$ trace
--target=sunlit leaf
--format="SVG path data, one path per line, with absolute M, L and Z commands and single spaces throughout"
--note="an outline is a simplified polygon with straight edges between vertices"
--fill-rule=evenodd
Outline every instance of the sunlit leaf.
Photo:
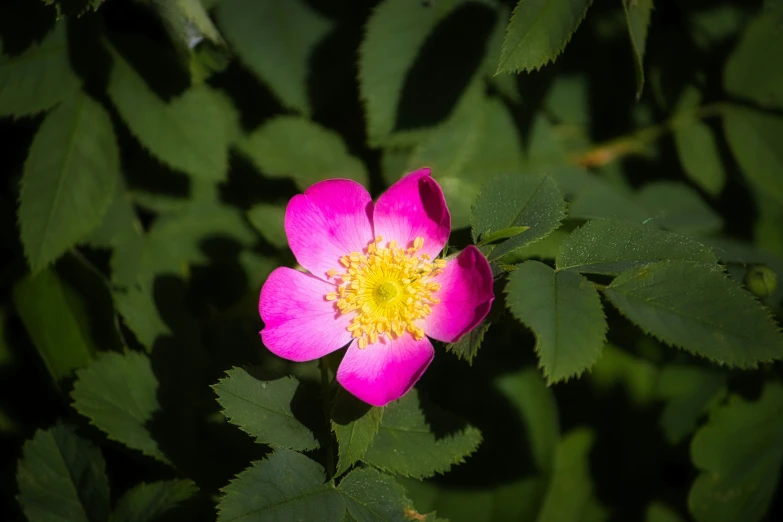
M 75 95 L 81 84 L 80 79 L 72 69 L 69 61 L 67 43 L 66 22 L 57 23 L 54 28 L 40 44 L 32 47 L 22 54 L 14 57 L 0 57 L 0 116 L 11 116 L 18 117 L 42 112 Z
M 763 362 L 783 358 L 783 337 L 770 316 L 770 312 L 751 295 L 717 269 L 689 261 L 674 259 L 637 267 L 620 274 L 605 290 L 605 294 L 624 315 L 643 329 L 669 344 L 680 347 L 694 354 L 731 366 L 752 368 Z
M 543 238 L 557 228 L 565 217 L 565 203 L 554 180 L 550 176 L 528 174 L 524 175 L 514 174 L 494 178 L 483 186 L 473 209 L 472 231 L 475 242 L 480 235 L 491 233 L 514 226 L 530 227 L 497 245 L 488 256 L 490 260 L 497 259 L 513 251 Z
M 557 258 L 557 270 L 563 270 L 613 275 L 660 260 L 671 259 L 680 259 L 707 264 L 715 263 L 716 259 L 710 250 L 699 243 L 685 236 L 659 230 L 653 226 L 617 220 L 606 219 L 589 222 L 569 235 L 563 243 Z
M 49 264 L 98 226 L 110 203 L 119 177 L 119 153 L 110 117 L 103 107 L 87 95 L 80 93 L 69 98 L 47 115 L 33 141 L 25 164 L 21 186 L 19 212 L 20 234 L 26 255 L 32 270 L 37 271 Z
M 228 148 L 236 134 L 237 116 L 230 101 L 207 85 L 193 86 L 169 102 L 162 100 L 147 84 L 140 74 L 117 52 L 112 51 L 113 62 L 107 91 L 116 108 L 132 133 L 151 154 L 166 165 L 196 177 L 212 180 L 224 180 L 228 167 Z
M 255 462 L 248 468 L 238 475 L 222 490 L 224 494 L 217 506 L 218 512 L 218 522 L 226 522 L 238 520 L 300 520 L 304 521 L 315 520 L 326 522 L 341 522 L 345 512 L 345 504 L 342 497 L 334 487 L 324 483 L 326 479 L 323 467 L 304 455 L 287 450 L 277 450 L 264 460 Z
M 288 0 L 281 2 L 274 0 L 222 0 L 217 8 L 218 21 L 225 37 L 245 65 L 261 80 L 266 83 L 285 106 L 305 114 L 311 113 L 308 84 L 313 54 L 316 48 L 332 27 L 330 21 L 312 8 L 304 0 Z
M 235 368 L 227 372 L 228 376 L 213 386 L 224 413 L 228 420 L 256 439 L 257 442 L 274 446 L 299 450 L 309 450 L 319 447 L 312 432 L 295 417 L 291 409 L 294 396 L 299 385 L 298 381 L 292 377 L 285 377 L 274 380 L 260 380 L 241 368 Z
M 248 136 L 242 144 L 241 149 L 265 175 L 276 177 L 292 177 L 303 190 L 316 182 L 332 178 L 341 178 L 352 179 L 367 186 L 368 182 L 366 169 L 360 160 L 350 155 L 343 141 L 339 135 L 304 118 L 291 116 L 281 116 L 271 120 Z
M 362 460 L 383 470 L 410 477 L 421 478 L 448 471 L 452 465 L 461 463 L 476 450 L 481 441 L 481 431 L 469 425 L 462 430 L 441 438 L 436 438 L 430 429 L 419 406 L 418 394 L 412 389 L 404 397 L 385 407 L 383 419 L 378 433 Z
M 406 510 L 412 509 L 412 502 L 408 499 L 404 488 L 395 482 L 393 478 L 371 468 L 355 469 L 340 482 L 339 490 L 345 501 L 346 508 L 356 522 L 404 522 L 411 519 L 406 516 Z
M 607 326 L 599 296 L 592 284 L 582 276 L 573 272 L 557 271 L 538 261 L 526 261 L 510 274 L 507 289 L 507 305 L 514 316 L 532 329 L 537 338 L 536 349 L 540 365 L 548 382 L 552 383 L 578 376 L 593 365 L 600 357 L 604 343 Z
M 90 522 L 107 519 L 109 514 L 109 487 L 104 460 L 99 450 L 93 444 L 77 435 L 73 427 L 60 423 L 47 430 L 38 430 L 32 439 L 25 443 L 17 470 L 18 500 L 29 522 Z
M 341 388 L 337 393 L 332 410 L 331 425 L 338 443 L 338 464 L 336 474 L 341 475 L 350 468 L 353 464 L 362 459 L 378 432 L 383 415 L 383 408 L 369 406 Z
M 502 53 L 498 66 L 497 72 L 515 72 L 535 70 L 554 60 L 563 50 L 585 15 L 592 0 L 520 0 L 514 11 L 507 30 Z

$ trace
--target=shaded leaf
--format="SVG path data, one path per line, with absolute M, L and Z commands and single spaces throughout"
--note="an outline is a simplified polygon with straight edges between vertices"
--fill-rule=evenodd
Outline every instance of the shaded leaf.
M 380 427 L 384 409 L 370 406 L 341 388 L 337 392 L 332 410 L 331 427 L 335 434 L 338 444 L 338 463 L 336 475 L 340 475 L 344 473 L 355 463 L 363 458 L 367 450 L 372 443 Z
M 448 471 L 452 465 L 461 463 L 476 450 L 481 441 L 481 432 L 470 425 L 458 432 L 437 439 L 430 429 L 419 406 L 417 390 L 411 390 L 402 398 L 385 407 L 383 418 L 379 431 L 362 460 L 367 463 L 389 472 L 411 477 L 422 478 Z
M 68 55 L 66 25 L 64 21 L 58 23 L 40 44 L 32 47 L 22 54 L 14 57 L 0 57 L 0 116 L 12 116 L 17 117 L 34 114 L 50 109 L 60 102 L 74 96 L 80 87 L 81 81 L 71 67 Z
M 631 192 L 601 179 L 591 177 L 575 192 L 568 210 L 569 218 L 591 220 L 608 218 L 625 220 L 640 223 L 654 216 L 649 212 Z M 561 186 L 562 177 L 557 178 Z
M 218 505 L 218 522 L 225 522 L 239 520 L 273 520 L 277 521 L 292 520 L 316 520 L 326 522 L 341 522 L 345 512 L 345 504 L 339 492 L 328 484 L 324 484 L 326 478 L 323 467 L 305 456 L 291 451 L 278 449 L 264 460 L 253 462 L 251 466 L 239 474 L 222 490 L 224 494 Z
M 587 513 L 594 509 L 591 505 L 596 502 L 593 497 L 593 485 L 589 469 L 589 453 L 593 444 L 594 436 L 592 432 L 584 427 L 570 432 L 561 439 L 556 450 L 553 475 L 537 520 L 539 522 L 579 522 L 587 518 Z
M 247 216 L 250 223 L 269 243 L 278 248 L 283 249 L 288 248 L 288 241 L 284 227 L 285 213 L 285 207 L 280 205 L 260 203 L 255 205 L 247 211 Z
M 109 514 L 109 487 L 104 460 L 98 448 L 76 434 L 73 427 L 61 423 L 47 430 L 38 430 L 33 437 L 25 443 L 17 470 L 17 480 L 19 491 L 17 498 L 29 522 L 98 522 L 106 520 Z
M 152 368 L 150 360 L 145 354 L 129 351 L 122 354 L 116 353 L 105 353 L 96 362 L 77 372 L 77 380 L 71 393 L 74 409 L 89 419 L 91 423 L 106 433 L 109 438 L 167 464 L 168 460 L 159 448 L 157 443 L 152 437 L 147 427 L 153 416 L 160 408 L 157 398 L 158 382 Z
M 421 140 L 422 130 L 418 124 L 412 128 L 398 128 L 399 111 L 405 95 L 416 98 L 416 106 L 421 107 L 444 102 L 444 92 L 434 96 L 432 92 L 404 92 L 410 71 L 414 66 L 421 50 L 440 22 L 460 8 L 470 5 L 476 7 L 477 3 L 463 0 L 426 3 L 403 0 L 384 0 L 374 10 L 365 27 L 365 35 L 359 50 L 359 87 L 366 114 L 368 142 L 374 147 L 392 142 L 414 144 Z M 431 60 L 428 69 L 442 71 L 444 75 L 453 76 L 461 64 L 446 63 L 447 56 L 440 56 Z M 468 89 L 457 95 L 456 106 L 467 96 Z M 467 86 L 480 70 L 476 69 L 470 78 L 461 78 Z M 472 42 L 475 34 L 464 40 Z M 464 62 L 468 58 L 457 54 Z
M 677 444 L 694 431 L 700 418 L 707 413 L 712 405 L 724 398 L 726 391 L 726 380 L 723 374 L 715 370 L 691 366 L 683 366 L 667 365 L 660 371 L 656 388 L 656 395 L 667 402 L 660 416 L 660 424 L 668 441 L 673 444 Z
M 490 234 L 511 227 L 529 227 L 528 229 L 494 247 L 488 257 L 490 261 L 499 258 L 531 243 L 541 239 L 557 228 L 565 217 L 565 203 L 555 182 L 551 177 L 542 175 L 523 175 L 516 174 L 496 177 L 483 186 L 473 209 L 472 231 L 475 242 L 480 235 Z
M 631 404 L 635 406 L 645 406 L 653 399 L 658 372 L 657 368 L 653 363 L 619 348 L 608 342 L 604 347 L 602 357 L 591 371 L 589 378 L 601 392 L 608 393 L 615 392 L 617 386 L 622 386 Z
M 724 129 L 730 147 L 748 181 L 779 205 L 783 202 L 783 176 L 778 175 L 783 169 L 783 118 L 750 109 L 733 107 L 724 113 Z
M 708 264 L 715 263 L 716 259 L 710 250 L 699 243 L 687 237 L 659 230 L 651 226 L 619 220 L 607 219 L 591 221 L 570 234 L 563 243 L 556 260 L 557 269 L 590 273 L 613 275 L 657 261 L 668 259 L 679 259 Z
M 599 296 L 592 284 L 581 275 L 571 272 L 559 272 L 538 261 L 526 261 L 510 274 L 507 289 L 507 306 L 514 316 L 532 329 L 536 336 L 536 353 L 548 383 L 553 383 L 579 375 L 594 364 L 600 356 L 605 341 L 606 323 Z
M 725 63 L 724 76 L 724 87 L 732 94 L 751 99 L 762 106 L 783 108 L 783 64 L 779 58 L 778 50 L 783 47 L 783 33 L 780 29 L 780 25 L 774 16 L 764 12 L 748 24 L 738 45 Z
M 330 21 L 314 10 L 304 0 L 290 0 L 283 2 L 272 0 L 222 0 L 216 10 L 218 21 L 226 39 L 243 62 L 260 80 L 264 82 L 286 107 L 308 115 L 311 111 L 308 93 L 308 82 L 313 52 L 332 27 Z
M 115 307 L 137 339 L 150 353 L 157 338 L 162 336 L 171 335 L 171 330 L 162 318 L 159 311 L 151 288 L 144 284 L 140 284 L 121 289 L 115 289 L 112 293 Z
M 19 221 L 21 238 L 29 264 L 34 272 L 48 265 L 99 225 L 111 201 L 119 176 L 119 153 L 109 115 L 99 104 L 86 95 L 80 93 L 69 98 L 48 114 L 35 136 L 25 163 L 20 193 Z
M 771 318 L 769 311 L 747 292 L 721 272 L 697 263 L 681 260 L 667 260 L 628 270 L 621 274 L 603 292 L 623 314 L 643 329 L 669 344 L 681 347 L 690 352 L 730 366 L 746 368 L 756 367 L 758 363 L 783 357 L 783 336 Z
M 207 85 L 193 86 L 168 103 L 158 97 L 134 68 L 117 52 L 113 50 L 112 55 L 114 59 L 107 91 L 112 101 L 131 132 L 150 153 L 164 164 L 198 178 L 224 180 L 228 167 L 228 147 L 235 137 L 238 117 L 230 101 Z
M 85 366 L 91 362 L 98 349 L 90 333 L 90 328 L 81 298 L 69 284 L 59 277 L 53 269 L 47 269 L 34 275 L 29 275 L 14 286 L 12 295 L 16 310 L 41 357 L 55 382 L 59 383 L 74 370 Z
M 661 502 L 653 502 L 647 507 L 645 522 L 684 522 L 684 518 L 674 510 Z
M 169 511 L 194 495 L 199 490 L 191 480 L 169 480 L 150 483 L 140 483 L 125 493 L 118 501 L 113 511 L 110 522 L 151 522 L 161 515 Z
M 697 192 L 686 185 L 678 182 L 658 181 L 646 184 L 638 193 L 637 198 L 648 211 L 652 221 L 656 226 L 687 235 L 710 234 L 718 232 L 722 226 L 722 218 L 700 198 Z
M 555 452 L 560 436 L 560 427 L 557 404 L 552 389 L 546 386 L 545 381 L 537 371 L 531 368 L 518 373 L 502 376 L 496 381 L 496 385 L 516 408 L 525 427 L 530 451 L 538 469 L 542 474 L 547 475 L 551 473 L 553 469 Z
M 691 444 L 691 455 L 694 465 L 702 471 L 693 484 L 688 497 L 688 504 L 691 513 L 697 521 L 726 522 L 739 520 L 753 522 L 761 520 L 767 511 L 778 486 L 781 463 L 783 459 L 783 390 L 778 383 L 767 383 L 761 397 L 756 402 L 748 402 L 737 396 L 732 396 L 728 404 L 714 413 L 708 423 L 696 433 Z
M 394 479 L 371 468 L 355 469 L 340 482 L 339 491 L 344 497 L 346 508 L 356 522 L 409 522 L 410 518 L 406 516 L 406 509 L 412 509 L 412 503 L 407 497 L 405 489 L 394 481 Z
M 481 346 L 484 337 L 491 324 L 489 321 L 484 321 L 469 332 L 461 337 L 457 342 L 445 344 L 446 350 L 453 353 L 461 359 L 465 360 L 469 363 L 472 363 L 473 358 L 477 355 L 478 351 Z
M 260 380 L 241 368 L 234 368 L 227 372 L 227 376 L 213 386 L 224 413 L 228 420 L 253 437 L 260 443 L 297 450 L 317 449 L 318 445 L 311 431 L 296 418 L 290 408 L 299 383 L 294 377 L 285 377 L 274 380 Z
M 271 120 L 248 136 L 240 148 L 264 174 L 273 177 L 292 177 L 302 190 L 319 181 L 332 178 L 346 178 L 368 185 L 367 172 L 362 162 L 350 154 L 339 135 L 304 118 L 292 116 L 280 116 Z
M 636 76 L 636 100 L 640 99 L 643 89 L 645 79 L 644 70 L 644 59 L 648 27 L 653 6 L 653 0 L 623 0 L 623 4 L 627 26 L 634 57 Z
M 514 11 L 507 29 L 500 60 L 498 64 L 497 73 L 528 71 L 538 69 L 556 58 L 563 50 L 585 15 L 592 0 L 520 0 Z

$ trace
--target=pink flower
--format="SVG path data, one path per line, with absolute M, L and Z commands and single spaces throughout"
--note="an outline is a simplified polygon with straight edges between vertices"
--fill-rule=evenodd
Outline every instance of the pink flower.
M 404 176 L 374 203 L 365 188 L 352 180 L 336 179 L 319 182 L 291 199 L 286 210 L 285 227 L 288 240 L 296 259 L 309 273 L 283 267 L 274 270 L 265 283 L 260 294 L 259 313 L 266 326 L 260 333 L 264 344 L 276 355 L 295 362 L 317 359 L 351 343 L 337 371 L 337 381 L 348 391 L 371 405 L 382 406 L 401 397 L 415 384 L 434 358 L 434 350 L 427 336 L 445 342 L 455 342 L 479 324 L 487 314 L 494 298 L 491 270 L 485 257 L 473 246 L 468 246 L 455 259 L 436 259 L 446 243 L 450 232 L 450 216 L 441 188 L 425 168 Z

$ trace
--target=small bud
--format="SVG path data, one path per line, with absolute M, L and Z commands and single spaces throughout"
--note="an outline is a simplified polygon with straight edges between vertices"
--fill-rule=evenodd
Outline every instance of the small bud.
M 773 293 L 777 286 L 777 274 L 768 267 L 762 265 L 758 265 L 749 268 L 745 277 L 745 284 L 749 291 L 759 298 L 764 299 Z

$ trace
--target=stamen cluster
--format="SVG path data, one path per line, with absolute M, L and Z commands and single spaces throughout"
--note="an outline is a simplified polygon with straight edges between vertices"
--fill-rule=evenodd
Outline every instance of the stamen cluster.
M 417 254 L 423 248 L 424 238 L 417 237 L 410 248 L 404 249 L 398 246 L 396 241 L 389 241 L 386 247 L 381 246 L 383 239 L 379 236 L 367 246 L 366 253 L 353 252 L 340 258 L 340 262 L 346 272 L 340 273 L 335 269 L 328 271 L 327 276 L 335 280 L 337 291 L 326 294 L 325 298 L 330 301 L 336 301 L 335 306 L 341 314 L 357 312 L 347 329 L 357 341 L 358 347 L 363 349 L 385 335 L 392 339 L 401 336 L 406 330 L 418 340 L 424 338 L 424 330 L 416 324 L 432 312 L 431 306 L 441 302 L 432 295 L 440 289 L 440 284 L 427 280 L 443 271 L 447 261 L 440 259 L 432 260 L 427 253 Z

